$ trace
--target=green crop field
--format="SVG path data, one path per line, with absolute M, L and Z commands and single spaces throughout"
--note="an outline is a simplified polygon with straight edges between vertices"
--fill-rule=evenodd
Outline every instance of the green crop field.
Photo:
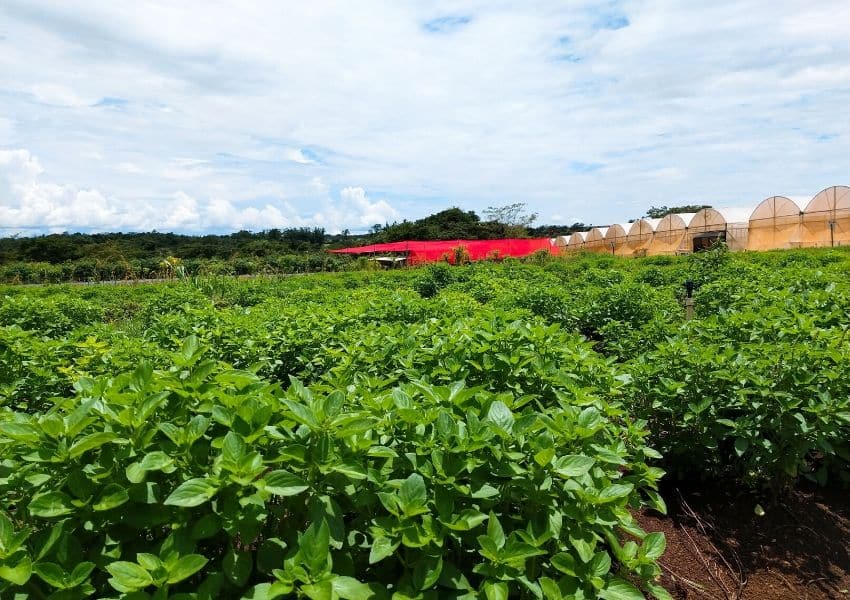
M 670 597 L 660 579 L 665 536 L 642 528 L 633 515 L 644 506 L 664 513 L 663 482 L 701 479 L 706 485 L 749 488 L 770 499 L 801 485 L 844 486 L 850 476 L 850 251 L 829 250 L 731 254 L 717 249 L 692 256 L 631 259 L 584 255 L 385 272 L 354 272 L 261 279 L 202 278 L 150 285 L 0 287 L 0 598 L 77 598 L 306 598 L 631 599 Z M 685 320 L 683 282 L 695 281 L 695 319 Z

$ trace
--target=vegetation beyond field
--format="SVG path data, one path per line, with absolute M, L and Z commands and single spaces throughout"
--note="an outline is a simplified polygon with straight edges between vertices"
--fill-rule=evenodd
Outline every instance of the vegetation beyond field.
M 690 256 L 631 259 L 583 255 L 382 272 L 353 272 L 244 280 L 212 276 L 148 285 L 0 287 L 0 597 L 74 599 L 337 598 L 602 599 L 670 598 L 661 580 L 665 535 L 642 527 L 634 515 L 642 511 L 665 512 L 664 486 L 673 481 L 705 482 L 705 487 L 754 490 L 753 519 L 798 486 L 845 487 L 850 474 L 850 252 L 829 250 L 731 254 L 720 249 Z M 686 279 L 696 283 L 694 320 L 686 320 L 682 301 Z

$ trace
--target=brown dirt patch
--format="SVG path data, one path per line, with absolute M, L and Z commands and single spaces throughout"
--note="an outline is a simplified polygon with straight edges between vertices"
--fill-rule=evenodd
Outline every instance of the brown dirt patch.
M 713 489 L 709 483 L 701 490 L 669 489 L 663 494 L 668 504 L 668 516 L 663 516 L 653 511 L 644 511 L 636 515 L 642 527 L 648 531 L 663 531 L 667 538 L 667 549 L 660 562 L 664 573 L 662 584 L 679 600 L 786 600 L 850 599 L 850 492 L 836 489 L 800 489 L 774 501 L 745 492 Z M 765 514 L 758 517 L 753 510 L 758 503 L 764 508 Z

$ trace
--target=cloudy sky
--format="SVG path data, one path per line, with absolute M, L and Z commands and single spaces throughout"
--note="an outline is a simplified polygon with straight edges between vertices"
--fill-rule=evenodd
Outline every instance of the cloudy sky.
M 363 230 L 375 223 L 417 218 L 451 206 L 474 210 L 522 201 L 546 223 L 609 223 L 640 216 L 649 206 L 665 204 L 753 205 L 770 194 L 810 197 L 825 186 L 850 183 L 850 3 L 845 0 L 649 0 L 597 2 L 581 0 L 349 1 L 151 1 L 0 0 L 0 234 L 98 230 L 223 231 L 294 226 Z

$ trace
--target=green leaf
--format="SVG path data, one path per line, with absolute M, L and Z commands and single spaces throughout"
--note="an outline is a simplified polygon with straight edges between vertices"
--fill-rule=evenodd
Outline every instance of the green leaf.
M 72 445 L 69 449 L 69 454 L 71 458 L 77 458 L 87 451 L 97 448 L 118 438 L 117 434 L 110 432 L 96 432 L 83 437 Z
M 191 576 L 200 570 L 208 563 L 208 559 L 202 555 L 196 554 L 188 554 L 180 557 L 175 565 L 168 570 L 168 576 L 167 583 L 172 584 L 177 583 Z
M 299 541 L 299 551 L 304 563 L 313 574 L 321 573 L 327 566 L 329 557 L 330 530 L 326 521 L 323 519 L 319 522 L 314 522 L 301 537 Z
M 226 577 L 236 586 L 241 587 L 245 585 L 251 574 L 253 565 L 252 558 L 252 554 L 248 552 L 237 552 L 232 548 L 230 548 L 222 561 L 222 569 Z
M 439 579 L 443 565 L 443 561 L 441 556 L 420 556 L 416 563 L 413 572 L 412 580 L 414 587 L 418 590 L 423 591 L 432 587 Z
M 746 452 L 749 447 L 749 441 L 745 438 L 739 438 L 741 437 L 735 439 L 734 445 L 735 451 L 738 457 L 742 456 Z
M 0 422 L 0 434 L 16 441 L 30 443 L 37 442 L 41 436 L 39 429 L 34 425 L 26 423 Z
M 575 559 L 571 554 L 564 552 L 552 556 L 551 561 L 553 567 L 562 572 L 573 577 L 577 576 L 577 564 Z
M 164 502 L 165 505 L 169 505 L 183 507 L 193 507 L 198 506 L 211 499 L 217 493 L 217 488 L 209 479 L 203 478 L 194 478 L 183 483 L 174 490 Z
M 36 517 L 51 518 L 66 515 L 73 513 L 75 509 L 70 498 L 67 494 L 60 492 L 46 492 L 33 497 L 28 507 L 30 514 Z
M 500 429 L 506 432 L 511 433 L 515 419 L 512 412 L 508 406 L 502 402 L 497 400 L 490 405 L 487 415 L 485 420 L 493 423 Z
M 427 499 L 427 492 L 424 480 L 418 473 L 412 473 L 402 484 L 399 490 L 398 497 L 401 510 L 408 516 L 414 514 L 425 506 Z
M 594 555 L 596 540 L 591 532 L 584 530 L 586 531 L 571 532 L 568 537 L 571 544 L 576 550 L 582 562 L 587 563 L 591 561 Z
M 332 466 L 332 470 L 343 474 L 351 479 L 358 480 L 366 479 L 367 473 L 363 466 L 350 461 Z
M 0 561 L 0 580 L 5 580 L 17 585 L 24 585 L 29 579 L 31 575 L 33 567 L 31 559 L 22 551 L 6 559 Z
M 504 547 L 506 538 L 502 527 L 496 515 L 491 511 L 489 515 L 487 530 L 487 535 L 493 542 L 498 550 Z
M 104 511 L 112 509 L 122 505 L 129 500 L 129 496 L 128 492 L 123 486 L 113 483 L 107 485 L 104 489 L 96 503 L 91 507 L 96 511 Z
M 502 582 L 486 582 L 483 587 L 485 594 L 487 600 L 508 600 L 509 596 L 509 589 L 506 583 Z
M 656 584 L 651 583 L 647 583 L 647 588 L 651 593 L 657 600 L 673 600 L 673 598 L 667 590 L 661 586 Z
M 165 469 L 173 464 L 173 459 L 163 451 L 155 451 L 145 454 L 140 463 L 142 468 L 147 471 L 156 471 Z
M 237 433 L 231 431 L 226 434 L 223 441 L 221 454 L 222 460 L 233 465 L 238 465 L 246 453 L 246 447 L 245 443 Z
M 645 600 L 644 595 L 634 586 L 630 583 L 620 578 L 614 577 L 608 583 L 604 589 L 599 592 L 599 597 L 608 600 Z
M 303 492 L 309 489 L 309 485 L 302 479 L 284 470 L 277 470 L 266 474 L 261 481 L 264 482 L 264 489 L 273 495 L 282 496 L 292 496 Z
M 588 572 L 595 577 L 605 577 L 611 569 L 612 562 L 608 552 L 602 551 L 595 554 L 588 565 Z
M 340 598 L 344 600 L 368 600 L 374 596 L 374 593 L 370 590 L 369 586 L 352 577 L 342 576 L 337 576 L 331 580 L 331 584 L 333 591 Z
M 625 484 L 612 484 L 605 488 L 598 494 L 598 503 L 606 503 L 614 501 L 627 496 L 633 492 L 634 485 L 630 483 Z
M 86 581 L 96 566 L 93 562 L 86 561 L 77 564 L 71 573 L 66 579 L 67 588 L 77 587 Z
M 566 477 L 578 477 L 587 473 L 594 464 L 594 459 L 584 455 L 566 455 L 557 459 L 555 463 L 555 472 L 560 475 Z
M 107 571 L 113 576 L 108 580 L 111 586 L 120 592 L 129 593 L 141 590 L 153 584 L 153 580 L 149 572 L 136 563 L 121 561 L 116 561 L 106 566 Z
M 40 578 L 49 585 L 58 589 L 65 589 L 66 585 L 65 580 L 67 575 L 62 567 L 52 562 L 39 562 L 32 566 L 33 572 Z
M 660 532 L 655 532 L 647 535 L 643 540 L 642 549 L 644 556 L 650 559 L 655 560 L 661 557 L 666 547 L 666 539 L 664 533 Z
M 385 537 L 376 537 L 372 543 L 369 558 L 369 564 L 373 564 L 379 562 L 385 558 L 392 555 L 399 546 L 398 542 L 394 543 Z
M 319 424 L 313 411 L 304 405 L 284 398 L 282 401 L 289 409 L 291 413 L 291 417 L 298 423 L 305 425 L 309 428 L 314 430 L 319 428 Z

